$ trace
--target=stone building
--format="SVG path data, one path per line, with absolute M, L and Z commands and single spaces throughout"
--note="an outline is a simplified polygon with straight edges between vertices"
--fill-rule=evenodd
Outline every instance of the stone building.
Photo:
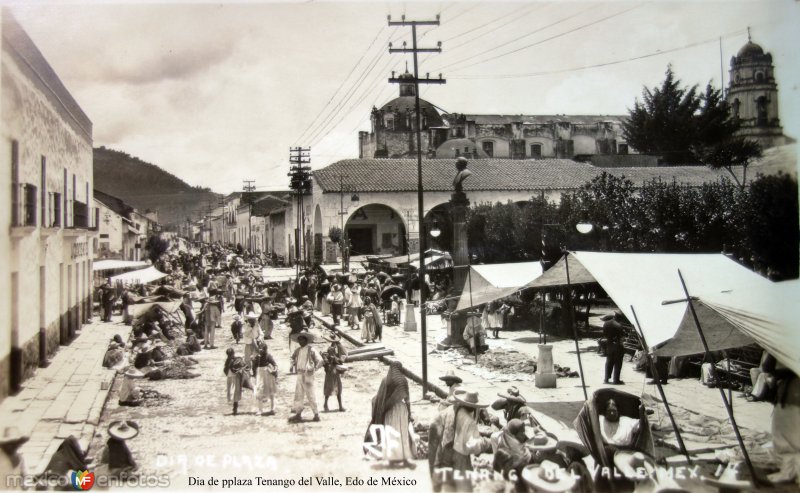
M 621 123 L 627 117 L 616 115 L 482 115 L 451 113 L 441 113 L 433 103 L 420 99 L 422 151 L 429 158 L 449 158 L 458 157 L 514 159 L 576 158 L 590 160 L 592 156 L 625 155 L 633 153 L 623 137 Z M 415 88 L 412 75 L 406 71 L 397 78 L 401 80 L 399 96 L 371 112 L 371 132 L 359 131 L 359 158 L 399 158 L 416 156 Z
M 94 258 L 102 259 L 141 260 L 139 237 L 140 233 L 133 219 L 134 208 L 120 199 L 98 190 L 94 190 L 94 204 L 97 209 L 98 243 Z
M 739 133 L 747 138 L 758 141 L 764 149 L 785 144 L 793 140 L 784 135 L 780 124 L 778 108 L 778 90 L 774 75 L 774 68 L 771 53 L 765 53 L 762 47 L 752 41 L 748 35 L 748 42 L 730 59 L 729 84 L 726 95 L 734 117 L 739 119 L 741 126 Z
M 4 288 L 0 302 L 0 397 L 19 390 L 24 380 L 62 344 L 68 344 L 92 313 L 92 266 L 95 218 L 93 194 L 93 175 L 92 124 L 33 42 L 7 9 L 0 11 L 2 36 L 0 52 L 0 117 L 2 136 L 0 140 L 4 185 L 0 187 L 0 197 L 5 213 L 0 215 L 0 227 L 9 232 L 0 239 L 0 275 Z

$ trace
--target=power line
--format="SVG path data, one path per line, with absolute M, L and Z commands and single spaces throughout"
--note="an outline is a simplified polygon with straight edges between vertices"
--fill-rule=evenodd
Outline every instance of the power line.
M 512 50 L 487 59 L 476 61 L 467 65 L 458 68 L 455 70 L 462 70 L 480 63 L 496 60 L 529 48 L 533 47 L 578 31 L 587 28 L 594 26 L 605 21 L 624 14 L 641 7 L 641 5 L 638 5 L 631 8 L 621 11 L 591 22 L 541 40 Z M 450 67 L 456 63 L 453 63 L 439 69 L 440 70 L 447 67 Z
M 348 91 L 345 96 L 345 99 L 339 101 L 336 106 L 332 108 L 326 117 L 324 122 L 320 125 L 317 128 L 307 140 L 316 143 L 321 132 L 326 128 L 328 124 L 335 116 L 336 111 L 343 105 L 347 103 L 353 95 L 361 86 L 369 73 L 370 74 L 382 56 L 386 54 L 381 50 L 379 50 L 368 65 L 360 74 L 358 80 Z M 391 36 L 387 37 L 388 40 Z
M 522 7 L 488 22 L 481 23 L 481 24 L 473 28 L 446 39 L 442 42 L 448 42 L 459 38 L 471 33 L 475 31 L 483 28 L 496 22 L 506 18 L 530 7 L 530 6 L 526 4 Z M 454 49 L 455 47 L 447 46 L 448 50 Z M 530 13 L 537 9 L 532 8 Z M 483 34 L 479 36 L 486 35 Z M 457 47 L 462 45 L 457 45 Z
M 516 74 L 484 75 L 477 75 L 453 76 L 454 79 L 505 79 L 533 77 L 578 71 L 609 66 L 653 57 L 691 48 L 718 41 L 720 36 L 715 37 L 677 47 L 663 50 L 659 50 L 642 55 L 602 63 L 562 69 Z M 743 28 L 739 30 L 730 32 L 721 36 L 723 38 L 735 37 L 745 31 Z
M 371 50 L 381 33 L 383 33 L 387 26 L 383 26 L 378 31 L 372 41 L 367 48 L 361 55 L 358 60 L 353 66 L 346 77 L 342 81 L 339 86 L 325 105 L 301 134 L 295 142 L 299 142 L 305 135 L 308 131 L 317 121 L 320 116 L 324 111 L 328 107 L 358 66 L 365 57 L 367 53 Z

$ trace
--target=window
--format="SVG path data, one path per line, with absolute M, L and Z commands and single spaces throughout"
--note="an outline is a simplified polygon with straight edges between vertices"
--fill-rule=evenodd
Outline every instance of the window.
M 619 145 L 618 143 L 618 154 L 622 155 L 626 155 L 629 153 L 629 149 L 628 144 L 624 143 L 620 143 Z
M 738 98 L 736 100 L 735 98 L 731 106 L 732 108 L 732 115 L 734 119 L 739 119 L 740 105 L 741 104 Z
M 388 130 L 393 130 L 395 129 L 394 122 L 394 118 L 392 117 L 387 117 L 385 121 L 386 123 L 385 125 Z
M 764 73 L 762 72 L 756 72 L 755 77 L 756 82 L 759 83 L 764 82 Z
M 75 201 L 73 205 L 73 226 L 77 228 L 89 228 L 89 209 L 87 205 L 81 202 Z
M 23 226 L 36 226 L 37 220 L 36 216 L 37 210 L 37 187 L 26 183 L 23 187 L 24 200 L 23 207 Z
M 12 222 L 11 220 L 12 226 L 21 226 L 20 213 L 21 202 L 20 191 L 18 161 L 19 152 L 18 149 L 18 143 L 16 140 L 12 140 L 11 145 L 11 168 L 12 174 L 11 178 L 12 186 Z
M 59 193 L 53 193 L 53 204 L 52 227 L 62 227 L 62 195 Z
M 486 141 L 482 142 L 482 147 L 483 151 L 487 154 L 488 157 L 493 157 L 494 153 L 494 142 L 492 141 Z
M 41 156 L 41 221 L 43 227 L 49 227 L 47 214 L 48 210 L 48 196 L 47 192 L 46 171 L 46 158 L 43 156 Z
M 530 157 L 534 159 L 540 159 L 542 156 L 542 145 L 540 144 L 531 144 L 530 147 Z
M 757 126 L 767 126 L 767 107 L 768 103 L 766 98 L 764 96 L 760 96 L 756 101 L 757 111 Z

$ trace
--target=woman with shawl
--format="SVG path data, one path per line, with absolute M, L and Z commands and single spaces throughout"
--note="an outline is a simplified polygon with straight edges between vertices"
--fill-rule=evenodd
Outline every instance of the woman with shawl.
M 408 382 L 401 370 L 401 362 L 392 360 L 387 374 L 382 381 L 376 394 L 372 401 L 372 419 L 366 433 L 364 443 L 373 443 L 372 425 L 384 425 L 387 431 L 383 432 L 377 440 L 382 443 L 383 458 L 391 463 L 401 463 L 406 467 L 414 468 L 416 466 L 410 461 L 414 458 L 411 438 L 409 432 L 410 414 L 410 398 Z

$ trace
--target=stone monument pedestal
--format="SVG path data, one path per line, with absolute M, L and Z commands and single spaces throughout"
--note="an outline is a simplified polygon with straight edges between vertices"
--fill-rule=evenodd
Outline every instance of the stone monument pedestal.
M 539 351 L 538 356 L 537 370 L 535 376 L 535 386 L 538 388 L 557 388 L 557 376 L 554 370 L 554 366 L 552 354 L 553 345 L 541 344 L 538 347 Z
M 414 303 L 408 303 L 406 307 L 405 319 L 403 329 L 407 332 L 417 332 L 417 326 L 414 308 L 415 308 Z

